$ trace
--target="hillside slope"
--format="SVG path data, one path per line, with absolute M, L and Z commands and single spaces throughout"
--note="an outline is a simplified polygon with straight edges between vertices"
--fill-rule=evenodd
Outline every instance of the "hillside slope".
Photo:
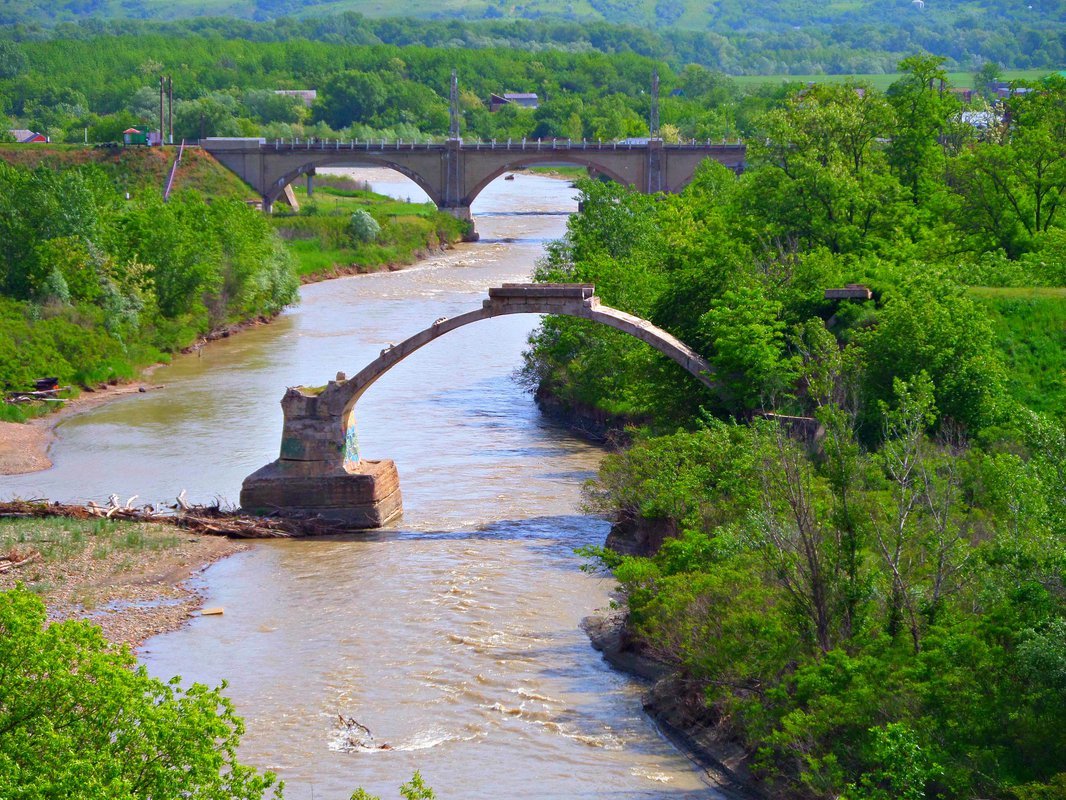
M 177 147 L 90 147 L 78 145 L 35 145 L 2 144 L 0 148 L 0 159 L 12 165 L 34 168 L 40 165 L 59 167 L 94 164 L 100 167 L 112 180 L 118 189 L 131 192 L 148 190 L 162 193 L 177 151 Z M 210 198 L 246 200 L 258 198 L 254 191 L 234 174 L 222 166 L 209 154 L 197 148 L 186 148 L 182 161 L 175 178 L 174 191 L 193 189 Z
M 20 21 L 67 21 L 81 18 L 172 19 L 206 16 L 231 16 L 262 21 L 287 16 L 320 16 L 352 11 L 371 17 L 406 17 L 430 19 L 562 19 L 724 32 L 779 30 L 800 26 L 882 22 L 906 27 L 921 24 L 959 27 L 963 32 L 1007 22 L 1035 24 L 1063 23 L 1064 11 L 1059 0 L 1031 0 L 1025 3 L 1006 0 L 928 0 L 921 5 L 913 0 L 768 0 L 756 4 L 735 0 L 528 0 L 520 5 L 497 0 L 440 0 L 432 4 L 412 2 L 387 3 L 380 0 L 149 0 L 136 4 L 114 0 L 75 0 L 61 5 L 47 0 L 0 0 L 0 22 L 9 24 Z

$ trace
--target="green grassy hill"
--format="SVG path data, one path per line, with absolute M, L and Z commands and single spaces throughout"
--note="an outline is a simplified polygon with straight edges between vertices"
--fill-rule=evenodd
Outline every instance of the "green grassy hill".
M 1014 397 L 1029 407 L 1041 411 L 1062 415 L 1066 406 L 1066 288 L 994 288 L 974 287 L 969 291 L 984 304 L 992 314 L 996 343 L 1004 355 L 1008 369 L 1010 390 Z
M 1 144 L 0 159 L 14 165 L 32 168 L 42 165 L 53 167 L 74 166 L 91 163 L 100 167 L 114 182 L 121 191 L 153 191 L 162 192 L 178 149 L 174 147 L 118 147 L 106 148 L 76 145 L 37 145 Z M 198 148 L 187 148 L 175 178 L 173 190 L 194 189 L 207 197 L 244 200 L 259 199 L 255 192 L 234 174 L 219 164 L 212 156 Z

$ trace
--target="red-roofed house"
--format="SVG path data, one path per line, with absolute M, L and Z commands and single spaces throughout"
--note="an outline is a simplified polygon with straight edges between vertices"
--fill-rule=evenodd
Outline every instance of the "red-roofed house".
M 49 138 L 42 134 L 26 129 L 13 129 L 8 131 L 15 139 L 17 143 L 49 143 Z

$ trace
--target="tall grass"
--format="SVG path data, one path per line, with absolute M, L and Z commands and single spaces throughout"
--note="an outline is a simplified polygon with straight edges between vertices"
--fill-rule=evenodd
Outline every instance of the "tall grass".
M 1066 418 L 1066 288 L 978 288 L 969 291 L 991 311 L 997 345 L 1005 357 L 1009 376 L 1009 388 L 1016 399 L 1033 409 Z

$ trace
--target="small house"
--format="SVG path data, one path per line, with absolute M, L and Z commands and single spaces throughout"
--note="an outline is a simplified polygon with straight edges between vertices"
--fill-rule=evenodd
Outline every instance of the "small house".
M 536 109 L 539 105 L 539 99 L 536 93 L 506 93 L 502 94 L 490 94 L 489 107 L 490 112 L 496 112 L 503 106 L 513 104 L 523 108 Z
M 273 94 L 298 98 L 305 106 L 309 108 L 313 105 L 317 98 L 317 90 L 310 89 L 304 90 L 275 90 Z
M 961 111 L 955 118 L 962 123 L 968 125 L 977 130 L 982 131 L 997 127 L 1003 121 L 1003 117 L 991 111 L 986 110 L 980 111 Z
M 17 143 L 47 143 L 51 140 L 43 134 L 37 133 L 27 129 L 13 129 L 8 131 L 14 138 Z
M 123 143 L 126 145 L 145 145 L 154 146 L 162 144 L 162 138 L 160 132 L 149 130 L 147 126 L 141 127 L 132 127 L 123 131 Z

